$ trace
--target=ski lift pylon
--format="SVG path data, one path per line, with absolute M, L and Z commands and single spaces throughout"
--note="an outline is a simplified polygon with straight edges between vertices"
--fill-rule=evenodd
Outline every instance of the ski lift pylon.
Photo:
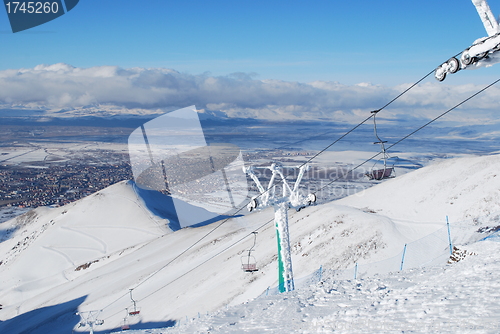
M 248 251 L 248 253 L 246 256 L 242 256 L 241 260 L 243 272 L 253 272 L 258 271 L 258 270 L 255 258 L 251 253 L 253 251 L 256 244 L 256 240 L 257 232 L 255 231 L 251 233 L 255 234 L 254 235 L 254 242 L 252 246 Z
M 380 110 L 375 110 L 370 113 L 373 113 L 374 131 L 375 136 L 378 140 L 372 144 L 380 144 L 381 148 L 382 158 L 383 164 L 383 168 L 375 168 L 377 163 L 374 164 L 370 171 L 364 174 L 371 180 L 380 180 L 393 177 L 395 177 L 391 175 L 395 172 L 394 166 L 390 167 L 387 166 L 387 160 L 389 159 L 389 155 L 387 153 L 385 146 L 386 141 L 381 140 L 381 139 L 378 135 L 377 131 L 376 116 Z

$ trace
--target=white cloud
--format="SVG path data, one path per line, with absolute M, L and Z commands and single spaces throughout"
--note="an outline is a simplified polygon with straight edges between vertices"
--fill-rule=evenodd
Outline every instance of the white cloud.
M 231 117 L 242 117 L 280 119 L 324 119 L 340 121 L 357 121 L 369 111 L 379 108 L 406 89 L 409 85 L 390 87 L 362 83 L 355 85 L 344 85 L 337 82 L 316 81 L 309 83 L 290 82 L 277 80 L 255 80 L 252 75 L 241 73 L 224 76 L 212 76 L 208 74 L 192 75 L 165 68 L 133 68 L 125 69 L 115 66 L 103 66 L 87 68 L 78 68 L 65 64 L 39 65 L 30 69 L 8 70 L 0 71 L 0 103 L 5 107 L 41 108 L 55 110 L 61 109 L 70 110 L 87 110 L 95 115 L 96 108 L 108 106 L 107 111 L 128 113 L 132 110 L 138 110 L 142 113 L 156 113 L 195 104 L 198 108 L 224 113 Z M 382 116 L 388 119 L 431 118 L 455 105 L 481 88 L 474 85 L 450 86 L 436 82 L 428 82 L 415 87 L 388 108 Z M 496 112 L 500 105 L 500 88 L 493 87 L 453 113 L 448 119 L 462 122 L 468 118 L 483 122 L 496 119 Z

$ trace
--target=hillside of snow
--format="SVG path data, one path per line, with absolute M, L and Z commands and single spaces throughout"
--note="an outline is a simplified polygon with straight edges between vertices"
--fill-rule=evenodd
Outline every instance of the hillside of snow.
M 238 330 L 267 323 L 263 320 L 265 308 L 255 314 L 237 305 L 256 298 L 277 285 L 276 240 L 272 208 L 200 227 L 176 230 L 166 218 L 162 201 L 149 194 L 137 195 L 132 182 L 123 182 L 69 205 L 59 208 L 40 208 L 1 225 L 2 231 L 0 277 L 0 333 L 67 333 L 73 329 L 83 332 L 89 330 L 88 326 L 77 327 L 81 318 L 74 313 L 87 314 L 91 311 L 100 310 L 98 317 L 105 322 L 96 329 L 100 331 L 118 330 L 125 322 L 133 329 L 166 327 L 203 314 L 216 312 L 228 306 L 235 306 L 247 320 L 235 321 L 246 324 Z M 328 305 L 334 286 L 346 286 L 336 293 L 342 301 L 331 300 L 338 312 L 329 311 L 332 324 L 336 322 L 335 314 L 349 315 L 352 319 L 366 307 L 364 289 L 375 296 L 392 290 L 378 289 L 376 283 L 358 289 L 348 282 L 340 283 L 329 282 L 327 274 L 330 270 L 350 268 L 356 263 L 372 263 L 399 255 L 404 246 L 445 226 L 445 215 L 450 216 L 453 231 L 455 221 L 461 221 L 460 240 L 478 240 L 477 231 L 493 231 L 498 202 L 494 202 L 500 188 L 500 178 L 496 177 L 495 166 L 499 156 L 488 156 L 445 160 L 380 184 L 363 192 L 335 202 L 310 207 L 298 212 L 289 211 L 289 217 L 294 274 L 297 279 L 310 275 L 320 268 L 324 268 L 328 294 L 312 303 L 295 304 L 292 300 L 301 294 L 300 289 L 289 296 L 260 297 L 253 303 L 258 311 L 264 300 L 284 300 L 301 312 L 310 306 L 314 309 L 302 314 L 319 314 L 322 300 Z M 258 232 L 254 255 L 260 271 L 248 273 L 241 271 L 241 264 L 253 242 L 253 230 Z M 319 320 L 318 326 L 308 323 L 303 332 L 312 332 L 312 328 L 332 330 Z M 130 295 L 131 288 L 140 315 L 131 316 L 127 313 L 134 308 Z M 277 306 L 278 314 L 290 314 L 288 307 Z M 405 285 L 394 282 L 394 289 L 405 291 Z M 321 287 L 311 287 L 311 294 L 321 294 Z
M 439 216 L 449 215 L 458 220 L 477 217 L 489 214 L 495 211 L 500 211 L 500 194 L 498 190 L 500 175 L 497 169 L 500 162 L 500 155 L 490 155 L 492 156 L 466 157 L 458 159 L 440 160 L 413 172 L 383 183 L 376 187 L 338 201 L 337 203 L 359 207 L 366 207 L 393 218 L 413 220 L 422 222 L 435 220 Z
M 131 183 L 122 182 L 76 202 L 57 208 L 41 207 L 2 224 L 0 234 L 5 241 L 0 243 L 0 271 L 2 286 L 1 297 L 3 305 L 32 298 L 40 293 L 79 276 L 79 270 L 73 269 L 102 265 L 96 263 L 105 261 L 114 254 L 161 236 L 170 232 L 169 221 L 148 210 L 143 199 L 136 194 Z
M 374 333 L 498 333 L 500 329 L 500 281 L 497 274 L 500 270 L 500 236 L 463 247 L 462 251 L 468 253 L 462 261 L 429 268 L 421 268 L 375 276 L 356 280 L 336 280 L 325 274 L 320 282 L 286 294 L 262 297 L 248 303 L 187 319 L 181 320 L 179 325 L 173 328 L 143 331 L 127 331 L 131 334 L 154 334 L 215 333 L 219 334 L 256 333 L 347 333 L 351 334 Z
M 389 217 L 394 221 L 403 224 L 407 222 L 417 222 L 421 224 L 443 224 L 448 215 L 452 230 L 456 227 L 460 233 L 465 228 L 464 238 L 471 237 L 470 233 L 482 227 L 484 231 L 489 227 L 493 229 L 500 224 L 500 173 L 498 169 L 500 162 L 500 155 L 496 155 L 463 157 L 458 159 L 439 160 L 425 167 L 383 183 L 354 195 L 338 200 L 337 204 L 350 206 L 370 211 Z M 408 234 L 414 235 L 419 231 L 409 230 Z M 461 242 L 471 241 L 467 239 Z

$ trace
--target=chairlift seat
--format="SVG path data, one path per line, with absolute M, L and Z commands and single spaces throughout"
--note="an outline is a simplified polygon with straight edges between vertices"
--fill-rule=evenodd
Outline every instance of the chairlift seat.
M 242 267 L 245 272 L 253 272 L 258 271 L 256 264 L 257 263 L 249 263 L 245 264 L 242 264 Z
M 133 310 L 135 311 L 131 311 L 130 310 L 129 315 L 134 316 L 138 315 L 140 314 L 140 310 Z
M 255 261 L 255 257 L 249 254 L 246 256 L 241 257 L 241 262 L 243 271 L 246 272 L 253 272 L 258 271 L 256 259 Z
M 370 180 L 381 180 L 385 178 L 389 178 L 391 175 L 394 169 L 395 168 L 391 167 L 389 168 L 388 168 L 376 170 L 371 171 L 367 173 L 366 174 Z

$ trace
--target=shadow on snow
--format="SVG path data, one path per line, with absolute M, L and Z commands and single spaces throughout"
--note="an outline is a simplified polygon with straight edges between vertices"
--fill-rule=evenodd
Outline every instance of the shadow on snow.
M 85 296 L 60 304 L 44 307 L 21 314 L 11 319 L 4 321 L 0 321 L 0 333 L 11 334 L 63 334 L 85 332 L 89 332 L 89 326 L 84 326 L 78 329 L 78 326 L 81 321 L 81 317 L 77 314 L 79 306 L 86 300 L 87 296 Z M 140 322 L 129 326 L 131 330 L 138 330 L 171 327 L 176 324 L 176 320 L 166 320 L 168 321 L 150 322 Z M 99 331 L 99 326 L 94 326 L 94 333 L 107 333 L 121 331 L 121 327 Z

